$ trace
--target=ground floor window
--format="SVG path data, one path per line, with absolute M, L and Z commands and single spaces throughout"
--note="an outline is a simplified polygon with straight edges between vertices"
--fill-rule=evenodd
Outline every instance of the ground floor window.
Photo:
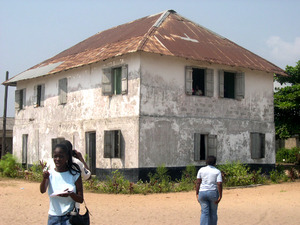
M 112 130 L 108 131 L 104 131 L 104 158 L 121 158 L 121 131 L 119 130 Z
M 197 161 L 206 160 L 207 156 L 212 156 L 210 155 L 216 156 L 217 150 L 217 137 L 216 135 L 204 134 L 198 133 L 194 133 L 194 160 Z
M 28 146 L 28 134 L 23 134 L 22 137 L 22 164 L 23 166 L 27 166 L 27 162 Z
M 250 133 L 250 137 L 251 141 L 250 145 L 251 149 L 251 158 L 254 159 L 264 158 L 265 156 L 265 134 L 261 133 L 252 132 L 254 133 Z
M 86 135 L 86 153 L 88 157 L 87 162 L 87 163 L 92 174 L 95 175 L 96 173 L 96 132 L 86 132 L 85 137 Z

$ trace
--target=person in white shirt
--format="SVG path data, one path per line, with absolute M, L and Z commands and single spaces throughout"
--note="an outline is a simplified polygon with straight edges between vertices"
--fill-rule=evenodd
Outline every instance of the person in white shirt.
M 212 156 L 208 156 L 206 162 L 207 166 L 200 168 L 197 174 L 196 190 L 196 194 L 197 200 L 201 206 L 201 212 L 200 225 L 216 225 L 218 220 L 217 213 L 218 204 L 222 198 L 222 178 L 221 171 L 215 168 L 216 161 L 216 157 Z

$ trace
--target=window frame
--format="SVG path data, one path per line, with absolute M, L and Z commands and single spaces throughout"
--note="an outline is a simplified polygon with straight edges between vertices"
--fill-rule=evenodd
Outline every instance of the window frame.
M 63 105 L 67 103 L 68 87 L 68 79 L 66 78 L 61 78 L 63 79 L 59 79 L 58 84 L 58 95 L 59 105 Z
M 265 133 L 255 132 L 250 132 L 250 147 L 251 159 L 261 159 L 265 158 L 266 144 L 266 142 Z
M 26 105 L 26 88 L 21 89 L 17 90 L 15 92 L 15 110 L 17 111 L 24 110 Z
M 121 130 L 105 130 L 104 133 L 104 152 L 103 157 L 106 158 L 122 158 L 121 149 L 122 145 L 121 140 L 122 133 L 121 135 Z
M 44 105 L 45 89 L 45 84 L 39 84 L 34 86 L 34 107 L 43 107 Z
M 224 70 L 220 70 L 218 71 L 219 77 L 219 97 L 225 99 L 232 99 L 241 100 L 245 98 L 245 73 L 240 71 Z M 224 80 L 225 80 L 224 74 L 226 73 L 230 73 L 234 74 L 234 88 L 233 93 L 234 91 L 234 96 L 233 98 L 225 97 L 224 94 L 225 84 Z
M 194 161 L 204 161 L 208 158 L 207 157 L 212 155 L 216 157 L 217 157 L 217 135 L 213 135 L 208 133 L 204 133 L 198 132 L 196 133 L 194 133 Z M 201 142 L 202 138 L 200 137 L 205 137 L 203 138 L 205 142 L 204 144 L 205 148 L 205 154 L 204 158 L 202 157 L 201 156 Z

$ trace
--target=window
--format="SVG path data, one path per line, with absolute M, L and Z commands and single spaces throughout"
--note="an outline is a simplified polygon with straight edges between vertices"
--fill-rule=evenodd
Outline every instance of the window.
M 68 84 L 67 82 L 67 78 L 62 78 L 64 79 L 60 79 L 59 82 L 58 97 L 59 95 L 59 102 L 60 106 L 62 104 L 66 104 L 67 102 L 67 88 Z
M 18 111 L 24 109 L 26 104 L 26 89 L 22 89 L 20 90 L 16 90 L 15 93 L 15 110 Z
M 88 162 L 88 167 L 89 167 L 92 174 L 95 175 L 96 173 L 96 132 L 86 132 L 85 137 L 86 135 L 86 153 L 88 157 L 87 164 Z
M 28 144 L 28 134 L 23 134 L 22 137 L 22 165 L 26 167 L 27 167 L 27 160 Z
M 102 86 L 102 93 L 107 96 L 116 95 L 127 94 L 128 84 L 128 66 L 126 65 L 122 65 L 124 66 L 108 68 L 103 69 Z
M 121 158 L 121 131 L 119 130 L 114 130 L 110 131 L 104 131 L 104 158 Z
M 215 135 L 203 134 L 199 133 L 195 133 L 194 136 L 194 159 L 195 161 L 206 160 L 207 156 L 216 156 L 217 150 L 217 136 Z
M 33 100 L 34 107 L 39 107 L 44 106 L 44 100 L 45 90 L 45 86 L 43 83 L 42 85 L 38 85 L 34 86 L 34 102 Z
M 251 143 L 250 142 L 251 152 L 251 158 L 254 159 L 264 158 L 265 156 L 265 134 L 261 133 L 257 133 L 253 132 L 254 133 L 250 133 Z
M 50 141 L 52 141 L 51 145 L 52 143 L 52 158 L 53 156 L 54 150 L 56 145 L 61 143 L 61 142 L 65 140 L 66 139 L 62 137 L 60 138 L 55 138 Z
M 233 72 L 228 72 L 221 70 L 219 72 L 219 96 L 223 98 L 228 98 L 240 100 L 244 98 L 245 92 L 245 82 L 244 73 L 238 72 L 237 73 Z
M 185 79 L 186 85 L 185 83 L 186 94 L 189 95 L 205 96 L 212 97 L 213 95 L 214 80 L 213 75 L 213 69 L 204 69 L 189 67 L 189 65 L 186 69 L 185 75 Z

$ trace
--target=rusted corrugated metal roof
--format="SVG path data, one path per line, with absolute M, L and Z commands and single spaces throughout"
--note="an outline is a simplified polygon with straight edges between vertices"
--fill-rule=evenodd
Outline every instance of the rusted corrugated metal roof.
M 212 63 L 269 72 L 281 75 L 286 75 L 282 69 L 262 58 L 227 39 L 179 15 L 172 9 L 162 13 L 146 17 L 115 27 L 99 33 L 81 42 L 51 58 L 8 80 L 4 84 L 14 85 L 16 82 L 24 79 L 24 73 L 26 72 L 26 79 L 30 79 L 36 77 L 37 70 L 45 72 L 39 76 L 47 75 L 108 59 L 114 57 L 134 52 L 141 51 L 179 57 Z M 49 64 L 57 64 L 51 71 L 42 68 L 46 67 L 50 68 Z

